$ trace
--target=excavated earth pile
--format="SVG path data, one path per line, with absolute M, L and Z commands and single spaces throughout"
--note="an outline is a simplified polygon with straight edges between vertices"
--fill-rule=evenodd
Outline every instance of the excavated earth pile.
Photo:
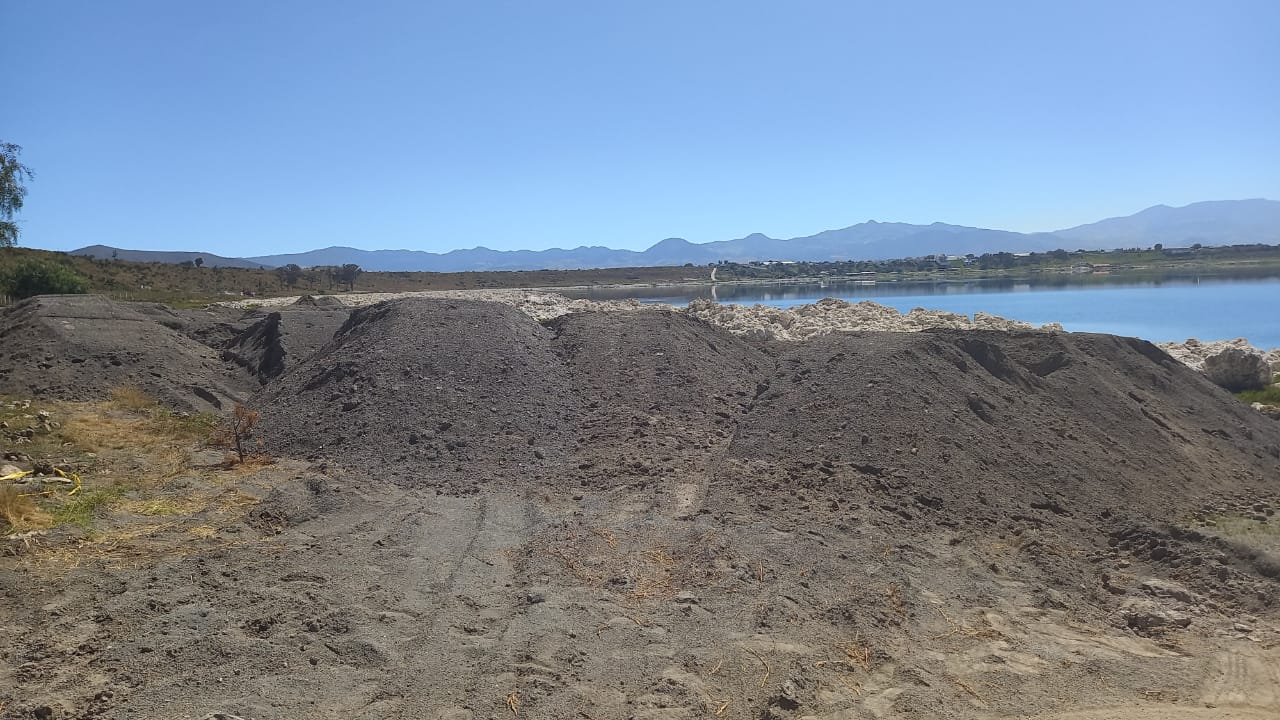
M 343 326 L 350 314 L 349 309 L 335 308 L 332 304 L 316 305 L 299 304 L 264 314 L 255 313 L 241 317 L 241 323 L 253 321 L 216 345 L 223 349 L 223 357 L 245 368 L 264 385 L 311 356 L 332 339 L 335 332 Z
M 162 403 L 180 410 L 226 412 L 259 385 L 264 384 L 327 343 L 349 315 L 349 309 L 302 305 L 268 313 L 220 308 L 178 311 L 156 303 L 119 303 L 97 295 L 38 296 L 6 308 L 0 318 L 0 392 L 11 395 L 67 399 L 105 399 L 118 387 L 136 387 Z
M 658 310 L 570 313 L 538 321 L 508 305 L 459 299 L 406 299 L 357 309 L 311 357 L 285 340 L 290 314 L 256 316 L 229 347 L 265 384 L 248 401 L 262 411 L 261 437 L 272 454 L 311 461 L 305 472 L 276 482 L 245 524 L 218 529 L 235 542 L 133 568 L 73 568 L 55 585 L 0 574 L 0 592 L 15 611 L 4 627 L 48 640 L 0 643 L 19 669 L 0 678 L 16 687 L 0 716 L 153 718 L 173 717 L 172 698 L 183 697 L 182 717 L 441 718 L 814 718 L 1273 718 L 1280 714 L 1280 526 L 1280 427 L 1145 341 L 1101 335 L 960 329 L 913 332 L 806 332 L 797 343 L 742 336 L 682 313 Z
M 81 400 L 106 397 L 115 388 L 131 385 L 176 408 L 201 411 L 228 410 L 249 388 L 242 373 L 227 367 L 213 349 L 184 334 L 189 319 L 160 305 L 117 303 L 98 295 L 38 296 L 7 307 L 0 316 L 0 392 L 14 396 Z

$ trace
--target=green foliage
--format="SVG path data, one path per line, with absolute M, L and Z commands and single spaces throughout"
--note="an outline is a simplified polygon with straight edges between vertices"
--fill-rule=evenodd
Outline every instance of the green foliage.
M 54 526 L 72 524 L 88 530 L 100 510 L 112 504 L 121 497 L 123 490 L 119 486 L 87 492 L 74 496 L 65 504 L 55 509 L 53 513 Z
M 88 286 L 87 280 L 65 265 L 33 259 L 22 261 L 0 273 L 0 291 L 15 298 L 24 298 L 45 294 L 81 294 L 87 292 Z
M 19 234 L 18 226 L 13 220 L 14 214 L 21 210 L 27 191 L 24 183 L 34 178 L 34 174 L 29 168 L 18 161 L 21 150 L 20 146 L 10 143 L 0 143 L 0 247 L 8 247 L 15 244 Z
M 1275 383 L 1261 390 L 1252 390 L 1235 393 L 1235 397 L 1246 403 L 1261 403 L 1271 405 L 1280 405 L 1280 383 Z
M 349 290 L 354 290 L 354 284 L 356 280 L 363 272 L 362 268 L 355 264 L 345 264 L 338 269 L 337 276 L 337 281 L 347 284 Z
M 304 273 L 301 267 L 296 264 L 291 263 L 276 269 L 276 273 L 282 284 L 290 288 L 294 288 L 302 278 Z

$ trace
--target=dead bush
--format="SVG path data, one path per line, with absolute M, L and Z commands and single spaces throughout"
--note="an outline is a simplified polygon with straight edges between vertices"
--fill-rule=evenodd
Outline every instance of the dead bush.
M 260 421 L 260 413 L 238 402 L 233 413 L 224 420 L 216 436 L 216 444 L 234 451 L 235 455 L 228 458 L 228 464 L 243 463 L 250 457 L 260 454 L 251 452 L 253 448 L 250 444 L 254 431 Z
M 50 518 L 47 514 L 41 511 L 31 498 L 21 493 L 19 488 L 11 484 L 4 484 L 0 489 L 0 518 L 4 523 L 6 527 L 0 528 L 6 534 L 22 532 L 47 525 Z

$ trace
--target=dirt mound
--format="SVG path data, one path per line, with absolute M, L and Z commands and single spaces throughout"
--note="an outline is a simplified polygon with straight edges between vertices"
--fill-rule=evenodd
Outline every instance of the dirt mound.
M 255 313 L 257 320 L 223 344 L 223 357 L 244 367 L 264 385 L 283 374 L 287 369 L 309 357 L 331 340 L 334 334 L 347 320 L 350 312 L 338 303 L 339 309 L 333 310 L 309 307 L 283 309 L 263 315 Z
M 162 306 L 117 303 L 100 296 L 61 295 L 33 297 L 5 308 L 0 316 L 0 392 L 13 395 L 69 399 L 105 398 L 119 386 L 135 386 L 174 408 L 203 411 L 226 409 L 249 389 L 244 374 L 225 365 L 214 350 L 194 340 L 176 328 L 186 328 L 184 318 Z
M 414 299 L 356 309 L 330 342 L 304 363 L 268 387 L 261 401 L 264 429 L 274 451 L 339 460 L 349 466 L 387 472 L 408 482 L 439 483 L 460 489 L 531 472 L 549 452 L 562 457 L 574 439 L 560 430 L 571 423 L 579 404 L 565 382 L 560 360 L 549 348 L 552 332 L 510 306 L 482 302 Z
M 722 331 L 674 312 L 583 313 L 564 316 L 544 326 L 509 306 L 494 303 L 405 299 L 356 311 L 331 344 L 265 392 L 263 427 L 282 452 L 320 456 L 384 473 L 415 484 L 469 492 L 486 483 L 552 479 L 581 486 L 603 487 L 708 469 L 713 447 L 728 437 L 772 363 L 761 351 Z
M 291 305 L 302 307 L 337 308 L 345 307 L 345 303 L 339 298 L 331 296 L 319 296 L 305 295 L 297 298 Z
M 709 492 L 724 506 L 741 506 L 744 498 L 769 497 L 739 511 L 755 515 L 857 507 L 881 526 L 904 532 L 1045 533 L 1044 547 L 1090 537 L 1091 552 L 1107 553 L 1106 539 L 1193 515 L 1225 497 L 1272 491 L 1280 470 L 1280 429 L 1147 342 L 1104 335 L 982 331 L 830 334 L 804 342 L 755 345 L 716 327 L 674 312 L 578 313 L 541 325 L 511 308 L 486 302 L 402 300 L 358 310 L 329 346 L 267 390 L 261 402 L 273 452 L 309 455 L 411 485 L 461 493 L 547 483 L 563 491 L 644 487 L 665 495 L 672 512 L 682 517 L 703 508 Z M 1242 576 L 1248 608 L 1280 602 L 1270 579 Z M 1087 566 L 1046 555 L 1055 584 L 1072 583 L 1088 572 Z M 1201 561 L 1221 552 L 1204 544 L 1182 552 Z
M 772 358 L 739 338 L 676 312 L 637 311 L 571 314 L 551 321 L 553 351 L 565 361 L 561 372 L 581 406 L 563 430 L 575 436 L 573 451 L 559 471 L 560 480 L 582 487 L 611 488 L 630 483 L 676 483 L 672 490 L 689 491 L 687 478 L 709 472 L 773 366 Z

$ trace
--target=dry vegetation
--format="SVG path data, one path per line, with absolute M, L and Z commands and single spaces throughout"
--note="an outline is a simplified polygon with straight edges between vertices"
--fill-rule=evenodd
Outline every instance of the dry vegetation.
M 0 420 L 14 445 L 7 461 L 36 469 L 34 475 L 0 482 L 0 534 L 22 541 L 7 548 L 39 553 L 45 533 L 58 532 L 79 536 L 74 543 L 49 541 L 46 556 L 73 563 L 84 554 L 138 554 L 141 542 L 164 531 L 180 530 L 190 540 L 207 540 L 218 535 L 217 524 L 242 517 L 245 508 L 259 501 L 235 485 L 272 461 L 263 454 L 248 452 L 219 461 L 219 444 L 249 437 L 243 420 L 256 414 L 244 408 L 239 425 L 210 415 L 176 413 L 161 406 L 136 387 L 117 387 L 107 402 L 33 404 L 25 399 L 0 404 Z
M 262 297 L 284 295 L 339 293 L 346 289 L 321 272 L 305 272 L 293 286 L 286 285 L 275 270 L 230 268 L 192 267 L 166 263 L 139 263 L 100 258 L 91 258 L 24 248 L 0 248 L 0 271 L 25 259 L 35 258 L 63 264 L 88 280 L 89 291 L 124 300 L 154 301 L 178 304 L 201 304 L 250 294 Z M 365 272 L 357 279 L 355 290 L 359 292 L 404 292 L 408 291 L 580 286 L 635 283 L 666 283 L 706 279 L 707 269 L 686 267 L 635 268 L 447 273 L 419 272 Z

